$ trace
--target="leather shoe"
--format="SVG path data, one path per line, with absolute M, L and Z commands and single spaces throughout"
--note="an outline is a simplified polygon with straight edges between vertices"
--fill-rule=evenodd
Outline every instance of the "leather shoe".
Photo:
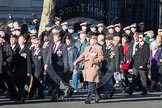
M 147 92 L 143 92 L 139 95 L 147 95 Z
M 89 100 L 85 100 L 85 104 L 90 104 L 92 102 Z

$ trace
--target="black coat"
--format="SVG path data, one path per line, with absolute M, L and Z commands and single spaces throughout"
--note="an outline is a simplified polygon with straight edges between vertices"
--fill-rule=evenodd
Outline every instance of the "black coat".
M 145 41 L 144 43 L 140 48 L 139 43 L 136 45 L 136 51 L 134 57 L 134 63 L 133 67 L 137 69 L 139 69 L 139 66 L 143 66 L 143 69 L 141 70 L 146 70 L 147 69 L 147 65 L 149 58 L 149 46 Z
M 109 48 L 107 46 L 106 48 L 106 44 L 103 50 L 104 54 L 104 58 L 105 58 L 102 63 L 102 66 L 101 71 L 103 72 L 107 72 L 110 65 L 111 57 L 110 59 L 111 54 L 111 50 L 113 46 L 111 44 Z
M 13 48 L 11 48 L 13 53 L 13 55 L 17 52 L 15 51 L 19 48 L 19 44 L 18 46 L 17 42 Z
M 0 69 L 1 71 L 4 63 L 5 62 L 6 62 L 8 67 L 11 63 L 12 59 L 12 51 L 9 44 L 5 43 L 4 42 L 1 46 L 0 44 Z M 7 67 L 6 69 L 8 69 Z
M 30 65 L 28 61 L 30 60 L 29 51 L 29 49 L 25 46 L 21 51 L 20 47 L 16 49 L 15 54 L 13 56 L 12 65 L 12 69 L 14 73 L 14 77 L 15 76 L 20 78 L 20 82 L 22 78 L 23 81 L 27 76 L 27 73 L 31 72 L 30 68 L 29 67 Z

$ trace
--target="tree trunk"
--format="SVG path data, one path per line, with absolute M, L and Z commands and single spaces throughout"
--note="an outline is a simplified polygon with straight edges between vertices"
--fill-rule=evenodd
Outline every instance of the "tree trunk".
M 56 4 L 56 0 L 44 0 L 43 6 L 43 10 L 41 18 L 41 20 L 39 28 L 38 36 L 40 36 L 40 35 L 45 29 L 45 25 L 49 23 L 51 16 L 53 16 L 54 12 L 55 4 Z

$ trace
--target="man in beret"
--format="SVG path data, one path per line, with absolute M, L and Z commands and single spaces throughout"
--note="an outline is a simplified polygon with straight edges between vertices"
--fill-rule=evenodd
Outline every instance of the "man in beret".
M 11 30 L 15 27 L 13 25 L 14 21 L 10 19 L 7 21 L 7 28 L 4 30 L 5 34 L 5 41 L 9 42 L 10 34 L 11 36 Z
M 25 34 L 27 45 L 31 42 L 29 40 L 31 35 L 32 34 L 37 34 L 37 31 L 35 26 L 33 25 L 28 25 L 28 32 Z
M 74 33 L 71 35 L 73 42 L 74 44 L 79 38 L 79 33 Z
M 74 32 L 74 26 L 68 26 L 68 34 L 71 36 Z
M 49 34 L 51 31 L 52 27 L 53 26 L 49 23 L 45 25 L 45 29 L 41 34 L 39 37 L 39 38 L 42 44 L 43 40 L 45 34 Z
M 96 24 L 91 24 L 90 27 L 90 31 L 87 33 L 91 36 L 92 35 L 96 35 L 97 36 L 98 35 L 96 27 Z

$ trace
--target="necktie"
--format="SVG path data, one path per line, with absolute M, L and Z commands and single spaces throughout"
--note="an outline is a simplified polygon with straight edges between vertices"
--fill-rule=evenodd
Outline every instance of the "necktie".
M 32 58 L 34 62 L 34 58 L 36 50 L 35 48 L 33 53 L 32 54 Z
M 53 52 L 55 55 L 56 48 L 56 44 L 54 44 L 53 48 Z

